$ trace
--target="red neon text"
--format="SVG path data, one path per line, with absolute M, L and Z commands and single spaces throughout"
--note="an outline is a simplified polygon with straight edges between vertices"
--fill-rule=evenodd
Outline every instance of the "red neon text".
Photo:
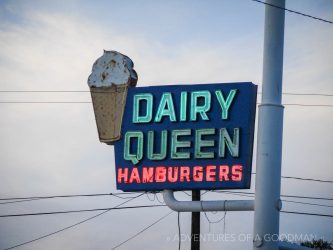
M 117 182 L 119 183 L 163 183 L 167 182 L 171 183 L 180 182 L 205 182 L 203 181 L 214 182 L 218 181 L 221 182 L 239 182 L 243 180 L 243 165 L 232 165 L 234 166 L 222 165 L 218 166 L 214 165 L 209 165 L 207 166 L 195 166 L 191 168 L 188 166 L 173 166 L 168 167 L 164 166 L 150 167 L 135 167 L 131 168 L 127 167 L 117 169 Z

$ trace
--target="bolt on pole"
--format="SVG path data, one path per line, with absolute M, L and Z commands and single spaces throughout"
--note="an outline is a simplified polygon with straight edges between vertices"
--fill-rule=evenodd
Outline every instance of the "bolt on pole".
M 265 11 L 264 48 L 263 69 L 262 92 L 262 100 L 259 106 L 259 114 L 257 148 L 257 161 L 255 191 L 255 205 L 254 222 L 253 249 L 270 250 L 277 250 L 279 244 L 278 240 L 279 230 L 279 212 L 281 208 L 280 194 L 281 178 L 282 140 L 283 132 L 283 106 L 281 105 L 282 89 L 283 59 L 284 35 L 284 28 L 285 14 L 284 10 L 266 4 Z M 275 5 L 281 8 L 285 8 L 285 0 L 266 0 L 267 4 Z

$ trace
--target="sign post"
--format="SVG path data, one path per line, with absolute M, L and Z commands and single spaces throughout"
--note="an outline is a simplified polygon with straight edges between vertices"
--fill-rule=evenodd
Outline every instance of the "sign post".
M 199 250 L 200 248 L 200 212 L 192 212 L 191 229 L 191 250 Z M 201 190 L 192 190 L 192 201 L 200 201 L 201 196 L 200 191 Z
M 281 175 L 282 142 L 283 132 L 283 106 L 281 105 L 282 93 L 283 52 L 284 38 L 285 0 L 266 0 L 266 3 L 277 6 L 278 8 L 267 5 L 265 8 L 265 21 L 263 75 L 262 98 L 261 104 L 259 107 L 259 114 L 257 148 L 257 159 L 255 197 L 254 234 L 253 249 L 272 250 L 277 250 L 279 243 L 276 238 L 279 234 L 279 214 L 281 207 L 280 195 Z

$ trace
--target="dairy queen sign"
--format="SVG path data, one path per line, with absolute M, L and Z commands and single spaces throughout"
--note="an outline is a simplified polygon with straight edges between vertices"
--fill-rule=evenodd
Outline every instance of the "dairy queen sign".
M 208 189 L 232 189 L 249 188 L 251 180 L 252 158 L 257 86 L 249 82 L 233 83 L 171 85 L 147 87 L 134 87 L 133 80 L 137 74 L 132 70 L 133 65 L 122 59 L 120 61 L 128 71 L 128 76 L 123 84 L 107 83 L 103 86 L 97 84 L 93 85 L 92 81 L 98 82 L 98 77 L 93 77 L 94 70 L 89 80 L 92 94 L 97 124 L 101 122 L 108 123 L 107 115 L 98 116 L 96 112 L 102 104 L 104 110 L 108 107 L 114 114 L 109 115 L 109 121 L 116 120 L 119 124 L 118 135 L 111 135 L 118 138 L 111 143 L 115 146 L 116 177 L 118 189 L 126 191 L 156 191 L 166 189 L 179 190 Z M 99 128 L 100 141 L 106 132 Z M 104 104 L 99 101 L 96 92 L 104 98 Z M 114 64 L 120 63 L 113 57 Z M 118 127 L 113 124 L 108 126 L 114 128 Z M 106 61 L 106 65 L 113 66 Z

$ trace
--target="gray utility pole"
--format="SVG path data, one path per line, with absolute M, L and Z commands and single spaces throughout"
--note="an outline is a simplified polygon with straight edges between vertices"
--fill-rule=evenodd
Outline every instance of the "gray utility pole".
M 255 189 L 255 204 L 253 245 L 253 249 L 270 250 L 277 250 L 279 246 L 278 238 L 279 232 L 279 215 L 281 207 L 280 195 L 281 177 L 282 141 L 283 133 L 283 112 L 284 108 L 281 104 L 282 92 L 283 58 L 285 10 L 266 5 L 265 12 L 264 46 L 263 69 L 262 92 L 262 100 L 259 106 L 259 121 L 258 125 L 256 182 Z M 285 8 L 285 0 L 266 0 L 266 3 Z
M 191 250 L 200 250 L 200 212 L 192 212 L 191 234 Z M 192 201 L 200 201 L 201 196 L 200 191 L 201 190 L 192 190 Z

